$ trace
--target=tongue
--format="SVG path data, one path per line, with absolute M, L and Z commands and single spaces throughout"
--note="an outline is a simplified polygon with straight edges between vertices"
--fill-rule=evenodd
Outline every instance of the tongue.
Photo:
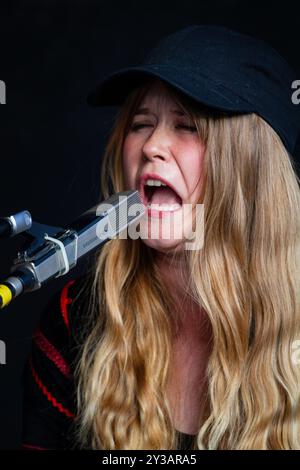
M 171 188 L 167 187 L 157 187 L 156 189 L 155 187 L 151 200 L 151 204 L 160 204 L 158 205 L 165 204 L 173 204 L 177 203 L 181 204 L 181 200 L 179 197 Z

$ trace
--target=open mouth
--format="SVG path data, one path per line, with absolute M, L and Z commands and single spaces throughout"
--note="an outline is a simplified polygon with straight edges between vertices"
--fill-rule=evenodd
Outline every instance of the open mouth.
M 143 187 L 144 195 L 144 200 L 145 204 L 148 208 L 152 208 L 157 210 L 168 211 L 174 211 L 179 209 L 182 205 L 182 198 L 169 186 L 161 186 L 149 185 L 145 184 Z

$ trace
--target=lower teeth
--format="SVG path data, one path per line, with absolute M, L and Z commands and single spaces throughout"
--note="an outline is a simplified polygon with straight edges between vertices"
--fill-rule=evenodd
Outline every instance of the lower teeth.
M 167 204 L 158 205 L 160 204 L 148 204 L 148 206 L 146 207 L 153 209 L 163 211 L 173 211 L 178 209 L 181 207 L 180 204 L 177 203 L 169 205 Z

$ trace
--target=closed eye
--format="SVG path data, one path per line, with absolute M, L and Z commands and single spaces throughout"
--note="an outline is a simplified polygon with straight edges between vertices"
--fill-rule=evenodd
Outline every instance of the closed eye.
M 177 126 L 177 127 L 181 128 L 186 129 L 192 132 L 196 132 L 197 130 L 198 129 L 194 126 L 181 125 Z
M 130 128 L 131 131 L 135 131 L 141 128 L 149 126 L 150 125 L 142 124 L 133 124 Z
M 144 127 L 151 127 L 151 125 L 143 124 L 133 124 L 130 129 L 130 130 L 134 132 L 134 131 L 138 131 L 140 129 Z M 181 128 L 192 132 L 196 132 L 197 130 L 198 129 L 194 126 L 182 125 L 177 125 L 176 128 Z

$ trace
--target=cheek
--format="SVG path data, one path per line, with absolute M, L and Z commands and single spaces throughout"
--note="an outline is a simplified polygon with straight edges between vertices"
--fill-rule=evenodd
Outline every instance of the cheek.
M 123 147 L 122 158 L 122 164 L 125 182 L 126 184 L 130 186 L 134 184 L 134 179 L 136 174 L 138 161 L 138 153 L 136 145 L 130 137 L 127 137 L 124 141 Z
M 185 155 L 189 157 L 183 160 L 181 166 L 181 170 L 184 176 L 189 194 L 195 193 L 199 193 L 201 187 L 201 183 L 200 179 L 202 174 L 203 168 L 203 164 L 205 149 L 205 147 L 197 145 L 198 146 L 191 146 L 189 150 Z

